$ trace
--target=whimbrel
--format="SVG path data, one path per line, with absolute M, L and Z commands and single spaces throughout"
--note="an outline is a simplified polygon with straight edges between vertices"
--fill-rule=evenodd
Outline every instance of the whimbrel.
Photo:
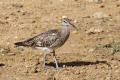
M 68 38 L 70 34 L 70 32 L 69 25 L 73 25 L 71 26 L 77 29 L 74 25 L 70 23 L 70 21 L 67 17 L 63 17 L 62 20 L 62 27 L 58 29 L 49 30 L 38 35 L 34 37 L 24 41 L 15 43 L 16 46 L 20 46 L 31 47 L 43 50 L 44 52 L 44 57 L 43 66 L 42 66 L 44 70 L 49 69 L 45 66 L 46 62 L 46 54 L 50 52 L 51 50 L 53 53 L 53 57 L 56 65 L 56 69 L 59 70 L 60 68 L 59 69 L 58 64 L 56 58 L 55 50 L 60 47 L 65 43 Z

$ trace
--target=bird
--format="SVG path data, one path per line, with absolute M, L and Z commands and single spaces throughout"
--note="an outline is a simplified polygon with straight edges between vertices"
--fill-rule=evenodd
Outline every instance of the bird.
M 43 32 L 37 35 L 36 36 L 23 41 L 14 43 L 16 47 L 22 46 L 26 47 L 30 47 L 42 50 L 44 51 L 43 62 L 42 68 L 45 70 L 49 69 L 47 68 L 45 64 L 46 64 L 46 57 L 47 53 L 48 53 L 52 51 L 54 60 L 56 65 L 56 70 L 60 70 L 61 69 L 58 65 L 56 58 L 56 54 L 55 50 L 63 45 L 64 45 L 64 43 L 68 40 L 70 33 L 69 25 L 70 27 L 70 25 L 77 30 L 78 30 L 76 26 L 73 24 L 72 24 L 70 19 L 67 18 L 69 17 L 63 16 L 62 19 L 62 25 L 59 29 L 55 29 L 49 30 L 45 32 Z

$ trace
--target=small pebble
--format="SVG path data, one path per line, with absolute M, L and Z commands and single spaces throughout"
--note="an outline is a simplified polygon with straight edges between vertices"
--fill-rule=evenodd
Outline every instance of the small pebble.
M 17 36 L 13 37 L 16 39 L 19 37 Z
M 90 50 L 89 48 L 89 52 L 94 52 L 95 50 L 95 48 L 91 48 Z
M 77 20 L 74 20 L 74 23 L 77 23 Z
M 0 49 L 0 53 L 5 54 L 5 53 L 9 53 L 11 51 L 8 49 L 2 49 L 4 48 Z
M 93 15 L 94 18 L 108 18 L 109 17 L 106 13 L 102 12 L 95 12 Z
M 18 8 L 22 8 L 24 6 L 21 4 L 15 3 L 13 4 L 12 5 L 12 6 Z
M 89 29 L 86 33 L 88 34 L 92 34 L 104 32 L 102 28 L 100 27 L 93 27 Z
M 96 37 L 94 38 L 97 42 L 97 40 L 102 40 L 104 38 L 102 37 Z
M 85 0 L 88 2 L 95 2 L 100 3 L 104 1 L 102 0 Z
M 80 74 L 80 70 L 78 70 L 74 72 L 76 73 L 74 74 L 79 75 Z
M 9 55 L 15 55 L 15 53 L 9 53 Z
M 63 65 L 63 68 L 67 67 L 65 66 L 67 65 Z

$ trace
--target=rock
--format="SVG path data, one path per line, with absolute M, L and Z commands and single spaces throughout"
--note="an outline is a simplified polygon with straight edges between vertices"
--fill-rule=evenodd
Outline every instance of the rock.
M 73 74 L 78 75 L 80 74 L 80 70 L 76 70 L 78 71 L 74 71 L 76 72 Z
M 74 23 L 77 23 L 79 21 L 75 20 L 74 19 Z
M 63 65 L 63 68 L 67 67 L 65 66 L 67 65 Z
M 85 0 L 88 2 L 95 2 L 100 3 L 104 1 L 102 0 Z
M 91 27 L 93 28 L 89 28 L 91 29 L 86 32 L 88 34 L 92 34 L 104 32 L 102 28 L 100 27 Z
M 13 2 L 12 7 L 21 8 L 24 6 L 22 4 L 14 3 Z
M 95 50 L 95 48 L 91 48 L 90 50 L 89 48 L 89 52 L 94 52 Z
M 105 6 L 106 5 L 101 5 L 100 8 L 104 8 Z
M 17 36 L 13 37 L 16 39 L 19 37 Z
M 97 40 L 101 40 L 105 38 L 102 37 L 97 37 L 93 38 L 97 41 Z
M 1 50 L 0 48 L 0 53 L 5 54 L 10 52 L 10 49 L 6 49 L 2 48 Z
M 108 18 L 109 17 L 106 13 L 102 12 L 95 12 L 93 15 L 94 18 Z
M 9 55 L 15 55 L 17 53 L 9 53 Z

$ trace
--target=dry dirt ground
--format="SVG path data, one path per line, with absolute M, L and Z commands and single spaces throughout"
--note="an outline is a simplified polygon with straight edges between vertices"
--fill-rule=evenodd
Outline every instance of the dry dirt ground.
M 120 43 L 119 45 L 120 39 L 120 0 L 0 0 L 0 80 L 120 80 Z M 80 29 L 77 31 L 70 27 L 71 33 L 69 40 L 65 43 L 66 44 L 57 50 L 56 50 L 58 62 L 59 62 L 59 66 L 63 68 L 63 69 L 59 71 L 55 70 L 55 65 L 53 59 L 52 54 L 47 54 L 47 65 L 51 68 L 48 70 L 44 70 L 41 68 L 43 61 L 43 51 L 37 50 L 30 48 L 14 48 L 14 43 L 16 42 L 25 40 L 50 29 L 55 29 L 61 26 L 61 16 L 68 16 L 68 18 L 72 19 L 72 23 L 73 23 Z

